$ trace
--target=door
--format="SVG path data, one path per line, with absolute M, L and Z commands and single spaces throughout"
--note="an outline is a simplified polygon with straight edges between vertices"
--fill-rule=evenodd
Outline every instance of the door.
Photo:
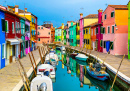
M 93 42 L 93 50 L 95 50 L 95 42 Z
M 1 43 L 0 46 L 0 69 L 1 67 L 1 56 L 2 58 L 1 51 L 2 53 L 1 48 Z

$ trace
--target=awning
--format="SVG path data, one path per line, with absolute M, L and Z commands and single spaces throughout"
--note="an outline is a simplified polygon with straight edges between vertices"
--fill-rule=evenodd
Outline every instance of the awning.
M 22 39 L 18 39 L 18 42 L 19 40 L 21 44 L 23 41 Z
M 6 39 L 7 42 L 10 42 L 11 46 L 12 45 L 20 44 L 20 41 L 16 39 Z

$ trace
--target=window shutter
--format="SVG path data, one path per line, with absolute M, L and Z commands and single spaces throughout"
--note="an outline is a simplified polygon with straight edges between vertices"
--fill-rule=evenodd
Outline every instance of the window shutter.
M 6 33 L 8 29 L 7 28 L 7 21 L 5 21 L 5 25 Z
M 2 31 L 6 32 L 5 31 L 5 19 L 1 19 L 2 24 L 1 22 L 2 26 Z

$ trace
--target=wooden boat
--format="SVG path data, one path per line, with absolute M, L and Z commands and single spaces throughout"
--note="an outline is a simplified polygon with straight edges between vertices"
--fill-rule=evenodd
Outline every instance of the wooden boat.
M 35 77 L 31 82 L 30 89 L 30 91 L 53 91 L 53 88 L 52 81 L 49 77 L 45 76 L 39 76 Z
M 77 54 L 79 55 L 75 56 L 75 58 L 82 61 L 86 61 L 88 57 L 89 56 L 87 56 L 83 54 Z
M 102 70 L 99 71 L 98 69 L 96 72 L 96 68 L 93 68 L 91 63 L 90 66 L 86 66 L 87 71 L 90 76 L 96 79 L 103 81 L 109 78 L 109 74 Z
M 73 58 L 76 58 L 74 57 L 78 55 L 78 53 L 72 53 L 69 55 Z
M 42 64 L 38 66 L 37 69 L 37 76 L 41 76 L 45 75 L 50 77 L 51 78 L 55 78 L 55 69 L 52 65 L 48 64 Z

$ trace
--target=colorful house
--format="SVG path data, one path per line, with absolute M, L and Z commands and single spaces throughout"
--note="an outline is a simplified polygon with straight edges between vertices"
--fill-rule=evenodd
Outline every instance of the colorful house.
M 79 21 L 76 23 L 76 34 L 77 46 L 80 46 L 80 32 Z
M 5 26 L 5 10 L 1 9 L 1 6 L 0 8 L 0 69 L 4 68 L 5 66 L 5 61 L 6 55 L 5 57 L 6 53 L 6 49 L 5 36 L 5 31 L 6 33 L 5 29 L 6 31 Z M 4 7 L 3 6 L 3 8 L 4 8 Z M 5 7 L 5 9 L 6 9 L 6 8 Z
M 110 51 L 110 54 L 115 55 L 122 55 L 126 54 L 127 56 L 128 52 L 128 43 L 127 45 L 128 41 L 128 10 L 127 5 L 108 5 L 108 6 L 105 10 L 102 15 L 103 27 L 104 33 L 103 31 L 104 35 L 103 33 L 103 39 L 102 44 L 101 42 L 103 48 L 103 52 L 106 53 L 109 51 Z
M 38 42 L 36 42 L 42 44 L 43 42 L 49 44 L 51 43 L 51 29 L 46 28 L 42 26 L 38 26 L 38 34 L 37 32 L 38 36 Z
M 130 0 L 128 3 L 128 59 L 130 59 Z
M 18 15 L 22 16 L 22 17 L 26 17 L 30 21 L 30 47 L 31 47 L 31 51 L 33 51 L 36 48 L 36 43 L 37 41 L 36 40 L 37 40 L 37 17 L 31 13 L 27 11 L 27 8 L 25 8 L 25 11 L 24 10 L 20 10 L 20 9 L 19 10 L 17 6 L 15 10 L 16 10 L 16 12 L 18 12 Z M 18 9 L 18 10 L 17 9 Z
M 8 64 L 13 62 L 14 60 L 15 62 L 15 58 L 20 57 L 20 42 L 22 42 L 21 38 L 21 34 L 20 19 L 23 18 L 17 15 L 10 11 L 12 11 L 10 8 L 8 12 L 7 10 L 5 14 L 5 18 L 6 32 L 6 53 L 7 51 L 6 57 L 6 61 L 5 65 L 9 65 Z
M 61 27 L 57 28 L 55 30 L 55 38 L 56 42 L 61 42 L 61 37 L 62 31 Z
M 67 26 L 65 26 L 64 29 L 64 45 L 66 45 L 66 32 Z
M 71 26 L 69 27 L 70 35 L 69 33 L 70 45 L 72 46 L 76 46 L 77 45 L 76 40 L 76 24 L 72 22 L 71 21 Z
M 84 17 L 84 21 L 83 19 L 84 23 L 84 28 L 83 33 L 84 37 L 83 35 L 84 39 L 84 48 L 91 49 L 92 49 L 91 44 L 91 31 L 90 33 L 91 29 L 91 26 L 90 25 L 98 21 L 98 14 L 89 14 L 88 16 Z
M 102 43 L 103 38 L 103 34 L 105 30 L 104 29 L 102 26 L 103 25 L 102 22 L 102 11 L 104 10 L 100 9 L 98 11 L 98 27 L 96 29 L 96 40 L 97 38 L 96 43 L 97 51 L 99 52 L 103 52 L 103 44 L 102 46 L 103 41 Z
M 95 50 L 93 51 L 97 50 L 97 46 L 96 37 L 96 30 L 98 26 L 98 22 L 96 22 L 90 25 L 91 27 L 91 44 L 92 50 Z
M 61 43 L 64 44 L 64 24 L 62 23 L 61 29 L 62 27 L 61 34 Z
M 70 42 L 69 35 L 70 34 L 69 27 L 71 26 L 71 22 L 74 22 L 72 21 L 67 21 L 67 25 L 66 34 L 66 41 L 67 45 L 71 44 L 68 42 Z
M 26 18 L 25 25 L 25 52 L 27 55 L 30 51 L 30 21 L 27 19 Z

